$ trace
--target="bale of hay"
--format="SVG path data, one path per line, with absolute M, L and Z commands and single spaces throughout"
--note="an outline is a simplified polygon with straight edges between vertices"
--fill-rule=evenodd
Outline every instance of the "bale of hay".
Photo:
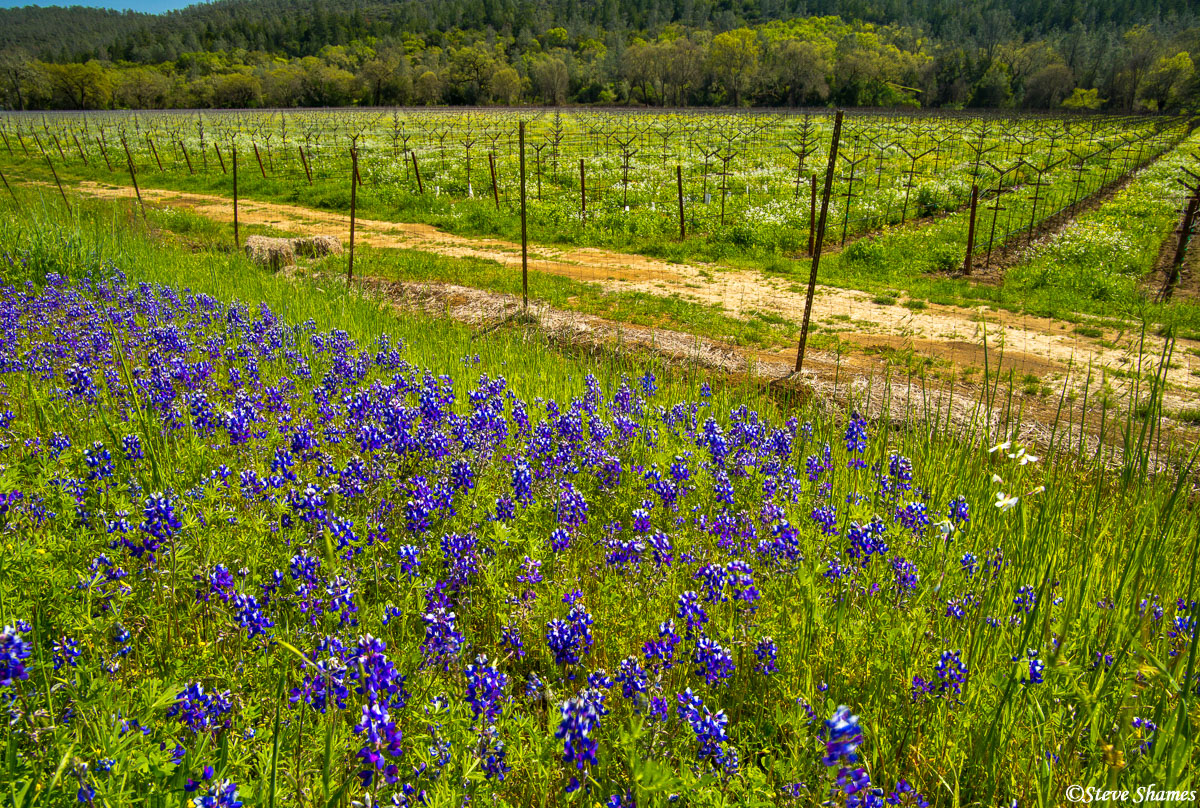
M 319 258 L 329 255 L 341 255 L 343 250 L 340 240 L 333 236 L 324 235 L 320 236 L 300 237 L 291 239 L 292 246 L 296 254 L 304 257 Z
M 296 253 L 291 240 L 284 238 L 271 238 L 260 236 L 248 236 L 245 245 L 246 254 L 253 262 L 276 271 L 288 266 L 294 266 Z

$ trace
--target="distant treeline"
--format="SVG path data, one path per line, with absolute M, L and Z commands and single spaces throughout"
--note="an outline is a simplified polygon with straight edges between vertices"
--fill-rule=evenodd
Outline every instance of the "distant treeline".
M 879 0 L 461 0 L 374 2 L 339 0 L 304 5 L 282 0 L 225 0 L 159 16 L 75 8 L 0 9 L 0 103 L 11 109 L 314 106 L 421 104 L 622 104 L 664 106 L 758 106 L 839 105 L 1174 111 L 1200 108 L 1200 20 L 1189 0 Z

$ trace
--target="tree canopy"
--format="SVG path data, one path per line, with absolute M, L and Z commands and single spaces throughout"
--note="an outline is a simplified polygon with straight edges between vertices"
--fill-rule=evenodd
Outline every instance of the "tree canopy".
M 0 102 L 9 108 L 49 108 L 541 103 L 758 106 L 845 105 L 1057 109 L 1066 105 L 1122 111 L 1191 109 L 1200 104 L 1200 22 L 1189 0 L 834 0 L 445 0 L 433 3 L 410 0 L 329 0 L 304 4 L 286 0 L 222 0 L 156 16 L 85 8 L 31 7 L 0 10 Z

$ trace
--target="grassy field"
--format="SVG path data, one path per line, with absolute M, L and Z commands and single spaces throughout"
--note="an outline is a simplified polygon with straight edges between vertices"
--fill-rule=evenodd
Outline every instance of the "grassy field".
M 0 121 L 1 153 L 14 160 L 50 164 L 99 180 L 128 175 L 131 162 L 143 182 L 192 191 L 230 193 L 236 149 L 243 194 L 345 212 L 350 200 L 351 146 L 358 153 L 359 201 L 363 215 L 424 222 L 467 235 L 519 236 L 519 123 L 526 126 L 526 174 L 533 239 L 646 252 L 664 249 L 697 260 L 758 259 L 803 251 L 810 222 L 810 177 L 823 177 L 832 140 L 831 114 L 539 113 L 529 110 L 452 113 L 408 110 L 389 113 L 341 112 L 111 113 L 6 116 Z M 998 194 L 1004 203 L 998 233 L 1007 234 L 1096 189 L 1175 144 L 1185 131 L 1182 119 L 898 116 L 851 113 L 841 132 L 827 237 L 830 244 L 880 228 L 963 208 L 977 183 L 985 201 Z M 671 245 L 679 229 L 677 206 L 681 188 L 689 240 Z M 1025 187 L 1038 179 L 1037 205 Z
M 192 238 L 147 238 L 121 203 L 48 204 L 0 219 L 4 447 L 0 619 L 0 690 L 10 711 L 0 785 L 11 805 L 276 805 L 662 805 L 677 799 L 691 805 L 1056 805 L 1069 787 L 1196 789 L 1196 448 L 1157 457 L 1155 423 L 1132 415 L 1158 401 L 1158 374 L 1118 424 L 1127 451 L 1114 471 L 1066 445 L 1066 423 L 1035 447 L 981 430 L 960 439 L 931 421 L 875 422 L 769 396 L 764 389 L 616 356 L 568 358 L 524 331 L 475 334 L 449 321 L 399 313 L 338 286 L 262 273 L 237 254 L 206 248 L 206 224 L 192 223 Z

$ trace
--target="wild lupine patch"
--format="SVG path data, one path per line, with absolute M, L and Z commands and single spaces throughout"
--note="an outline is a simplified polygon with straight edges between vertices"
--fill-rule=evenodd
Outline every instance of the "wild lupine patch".
M 615 805 L 736 801 L 750 793 L 847 805 L 949 804 L 956 798 L 917 761 L 987 743 L 991 722 L 1023 743 L 1060 734 L 1043 752 L 1092 743 L 1073 723 L 1084 713 L 1107 718 L 1097 737 L 1137 733 L 1124 747 L 1132 770 L 1170 743 L 1198 619 L 1179 576 L 1136 575 L 1137 593 L 1116 592 L 1120 574 L 1085 578 L 1065 553 L 1049 574 L 1040 552 L 1073 523 L 1056 524 L 1031 545 L 1018 538 L 1041 520 L 1041 452 L 969 450 L 964 474 L 852 412 L 847 418 L 778 419 L 740 404 L 723 413 L 710 386 L 681 399 L 661 374 L 578 378 L 565 399 L 519 397 L 500 362 L 471 357 L 450 375 L 418 365 L 399 341 L 291 323 L 269 310 L 114 278 L 73 287 L 54 277 L 42 290 L 0 290 L 0 405 L 9 439 L 0 473 L 0 524 L 6 532 L 0 642 L 0 703 L 8 710 L 17 770 L 28 780 L 62 768 L 58 786 L 86 804 L 129 803 L 134 788 L 188 797 L 198 805 L 268 804 L 273 764 L 276 802 L 340 795 L 364 805 L 587 800 Z M 1134 724 L 1105 690 L 1126 679 L 1143 694 Z M 1134 636 L 1172 675 L 1174 691 L 1129 649 Z M 1063 624 L 1072 603 L 1094 609 L 1102 629 Z M 1006 784 L 956 795 L 961 803 L 1028 791 Z M 1054 765 L 1083 767 L 1104 754 L 1098 743 Z M 1004 475 L 1005 505 L 993 509 L 992 473 Z

